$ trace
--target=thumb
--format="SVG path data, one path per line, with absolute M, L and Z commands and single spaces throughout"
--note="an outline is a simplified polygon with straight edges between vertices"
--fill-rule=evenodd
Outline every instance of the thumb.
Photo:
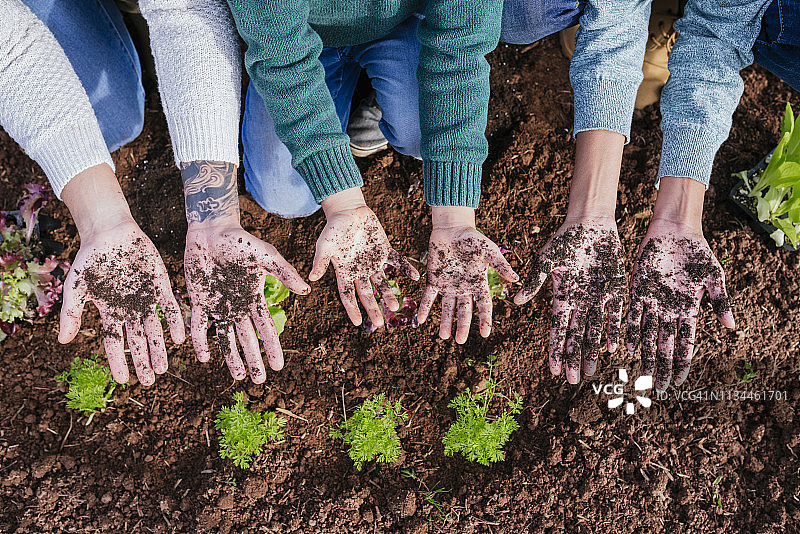
M 62 306 L 60 316 L 60 324 L 58 337 L 58 341 L 63 344 L 71 342 L 77 334 L 80 328 L 82 315 L 86 297 L 86 289 L 82 279 L 71 276 L 74 272 L 74 266 L 64 285 Z
M 489 263 L 498 273 L 504 279 L 509 282 L 517 282 L 520 278 L 505 258 L 498 248 L 497 248 L 491 252 L 488 259 Z
M 317 281 L 323 276 L 332 258 L 332 252 L 328 246 L 324 244 L 318 244 L 314 257 L 312 269 L 309 275 L 309 281 Z
M 522 289 L 514 296 L 514 303 L 520 305 L 527 302 L 539 292 L 552 268 L 552 263 L 540 254 L 537 254 L 534 258 L 531 272 L 526 280 L 523 284 Z
M 310 286 L 305 282 L 294 267 L 280 255 L 276 258 L 272 257 L 268 258 L 264 266 L 270 274 L 276 278 L 291 291 L 296 294 L 305 295 L 309 294 L 311 290 Z

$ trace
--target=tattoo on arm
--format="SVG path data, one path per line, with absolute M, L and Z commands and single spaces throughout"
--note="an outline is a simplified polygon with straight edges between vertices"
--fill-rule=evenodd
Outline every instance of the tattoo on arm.
M 237 183 L 236 165 L 228 162 L 208 161 L 194 161 L 190 163 L 181 163 L 181 173 L 184 186 L 186 214 L 189 224 L 196 223 L 232 215 L 239 216 L 239 203 Z

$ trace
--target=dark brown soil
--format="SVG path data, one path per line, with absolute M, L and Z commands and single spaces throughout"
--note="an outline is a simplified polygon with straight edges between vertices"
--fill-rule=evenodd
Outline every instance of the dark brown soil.
M 785 101 L 800 102 L 797 94 L 758 67 L 745 70 L 746 89 L 729 139 L 720 150 L 706 204 L 705 230 L 712 249 L 724 265 L 738 330 L 724 331 L 705 302 L 698 323 L 698 351 L 683 392 L 697 391 L 706 399 L 661 399 L 629 416 L 606 408 L 606 396 L 591 387 L 615 381 L 620 366 L 632 372 L 639 364 L 622 348 L 612 357 L 603 351 L 596 375 L 576 387 L 549 375 L 547 349 L 552 291 L 547 289 L 525 306 L 499 302 L 491 337 L 482 340 L 474 328 L 465 346 L 438 339 L 438 310 L 422 328 L 400 328 L 368 334 L 347 320 L 330 270 L 306 297 L 291 296 L 284 304 L 290 320 L 281 338 L 286 352 L 286 368 L 268 376 L 266 384 L 233 383 L 222 358 L 198 364 L 189 342 L 178 348 L 168 343 L 171 369 L 149 389 L 137 384 L 115 390 L 114 405 L 85 425 L 86 418 L 68 410 L 55 378 L 75 355 L 102 354 L 101 326 L 95 309 L 87 306 L 82 330 L 72 345 L 58 345 L 56 315 L 23 327 L 0 346 L 0 532 L 309 532 L 461 532 L 800 532 L 800 420 L 795 412 L 800 396 L 799 254 L 777 249 L 725 200 L 735 180 L 730 173 L 754 166 L 775 144 Z M 513 244 L 512 266 L 525 278 L 536 252 L 563 222 L 575 149 L 570 133 L 573 112 L 567 60 L 560 56 L 556 37 L 525 50 L 503 46 L 491 56 L 493 97 L 488 131 L 491 147 L 477 224 L 494 241 Z M 135 218 L 161 251 L 175 288 L 185 295 L 182 259 L 186 227 L 179 169 L 174 167 L 166 125 L 155 100 L 151 98 L 144 134 L 114 155 Z M 498 355 L 497 378 L 526 397 L 520 428 L 506 445 L 507 460 L 488 469 L 443 454 L 442 437 L 455 415 L 446 405 L 462 389 L 479 385 L 488 373 L 482 362 L 491 354 Z M 405 194 L 422 173 L 418 162 L 387 152 L 364 162 L 365 194 L 398 251 L 418 262 L 425 249 L 431 223 L 421 189 Z M 411 415 L 400 435 L 405 453 L 397 465 L 367 464 L 359 473 L 328 429 L 341 419 L 343 402 L 350 411 L 375 391 L 402 402 Z M 626 148 L 619 194 L 618 225 L 630 266 L 652 211 L 661 137 L 657 108 L 635 114 L 631 143 Z M 270 446 L 246 472 L 219 458 L 213 417 L 242 388 L 255 408 L 291 411 L 285 441 Z M 248 196 L 241 198 L 244 228 L 274 245 L 304 276 L 310 271 L 315 241 L 325 222 L 322 214 L 290 221 L 264 214 Z M 14 208 L 25 181 L 46 182 L 41 172 L 3 133 L 0 139 L 0 209 Z M 67 245 L 63 258 L 74 258 L 78 245 L 76 230 L 64 206 L 54 201 L 44 211 L 67 222 L 55 235 Z M 760 391 L 785 391 L 785 399 L 710 400 L 709 392 Z M 413 470 L 427 487 L 440 489 L 441 511 L 424 500 L 419 483 L 402 475 L 401 470 Z M 402 278 L 402 290 L 419 298 L 423 285 Z M 743 383 L 745 361 L 758 375 Z

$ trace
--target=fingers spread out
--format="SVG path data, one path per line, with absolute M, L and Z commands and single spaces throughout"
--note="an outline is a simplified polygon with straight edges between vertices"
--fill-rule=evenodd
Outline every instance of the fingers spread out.
M 624 301 L 622 297 L 618 297 L 610 300 L 607 305 L 608 322 L 607 331 L 607 348 L 609 353 L 613 353 L 617 350 L 620 339 L 620 333 L 623 314 L 623 303 Z
M 514 303 L 518 305 L 526 303 L 538 293 L 545 281 L 548 275 L 552 270 L 552 263 L 541 254 L 534 257 L 533 263 L 531 271 L 523 285 L 522 289 L 514 296 Z
M 577 384 L 580 380 L 580 370 L 584 345 L 584 339 L 588 317 L 587 311 L 582 309 L 577 309 L 572 316 L 566 336 L 564 349 L 565 371 L 568 382 L 572 384 Z
M 442 307 L 442 312 L 439 333 L 441 339 L 449 339 L 451 336 L 453 319 L 454 319 L 456 303 L 456 297 L 452 295 L 443 295 L 441 303 Z
M 196 353 L 197 357 L 200 362 L 208 362 L 210 358 L 210 352 L 207 339 L 208 318 L 203 312 L 201 307 L 196 306 L 192 309 L 191 318 L 191 334 L 193 346 Z
M 355 288 L 352 282 L 347 282 L 337 275 L 337 284 L 341 300 L 348 316 L 354 325 L 358 326 L 362 324 L 362 318 L 356 298 Z
M 656 390 L 661 392 L 665 391 L 669 384 L 672 375 L 673 365 L 673 357 L 675 346 L 676 327 L 677 321 L 671 318 L 667 317 L 660 321 L 658 339 L 656 367 L 655 386 Z
M 631 355 L 635 353 L 641 341 L 641 332 L 644 308 L 644 303 L 640 300 L 632 297 L 627 318 L 627 348 Z
M 455 339 L 458 344 L 463 344 L 467 341 L 472 319 L 472 295 L 461 295 L 457 297 L 457 304 L 458 308 L 457 315 L 457 327 Z
M 259 303 L 252 306 L 250 311 L 252 320 L 261 338 L 270 368 L 277 371 L 283 368 L 284 364 L 284 360 L 283 353 L 275 326 L 266 306 L 266 305 Z
M 565 342 L 568 328 L 572 319 L 573 310 L 567 303 L 561 300 L 555 300 L 553 306 L 553 317 L 550 335 L 549 350 L 549 363 L 550 369 L 553 375 L 558 375 L 561 373 L 562 363 L 564 359 Z
M 380 307 L 377 301 L 369 279 L 356 279 L 354 282 L 358 295 L 373 325 L 377 327 L 382 327 L 384 324 L 384 318 Z
M 125 330 L 127 335 L 128 345 L 131 351 L 134 367 L 138 378 L 141 383 L 146 386 L 152 385 L 156 379 L 152 368 L 148 351 L 148 344 L 142 323 L 138 320 L 134 319 L 125 322 Z
M 80 328 L 82 315 L 86 297 L 86 289 L 85 284 L 80 281 L 75 280 L 72 276 L 68 276 L 67 280 L 64 284 L 62 306 L 60 316 L 60 325 L 58 339 L 59 343 L 68 343 L 74 339 Z M 73 275 L 72 271 L 69 275 Z
M 112 375 L 115 381 L 121 384 L 126 384 L 129 380 L 129 371 L 124 350 L 124 338 L 122 324 L 114 320 L 107 316 L 101 314 L 101 318 L 103 323 L 103 340 L 106 353 Z
M 693 356 L 695 339 L 696 321 L 696 317 L 686 317 L 679 320 L 675 345 L 674 367 L 673 372 L 675 386 L 681 385 L 687 378 Z
M 162 325 L 153 309 L 153 312 L 144 318 L 144 331 L 148 341 L 150 356 L 150 360 L 154 374 L 164 374 L 168 368 L 168 361 L 166 348 L 163 335 Z
M 251 321 L 249 317 L 244 317 L 236 322 L 235 327 L 239 342 L 244 353 L 251 379 L 254 383 L 259 384 L 263 383 L 266 378 L 266 373 L 263 361 L 261 355 L 260 345 Z
M 586 326 L 586 336 L 584 341 L 583 356 L 583 371 L 585 375 L 590 376 L 594 375 L 596 368 L 600 350 L 600 343 L 603 330 L 603 307 L 597 306 L 589 310 Z
M 650 309 L 645 312 L 642 328 L 641 353 L 641 375 L 645 375 L 652 376 L 655 369 L 657 344 L 659 329 L 659 318 L 657 310 Z
M 438 289 L 431 285 L 427 285 L 424 290 L 417 313 L 417 320 L 419 324 L 423 324 L 427 319 L 434 303 L 438 295 Z
M 377 271 L 371 278 L 372 281 L 378 289 L 382 300 L 391 311 L 396 311 L 400 309 L 400 305 L 383 271 Z
M 223 355 L 232 377 L 236 380 L 243 380 L 247 375 L 244 364 L 240 356 L 236 342 L 236 336 L 233 324 L 221 323 L 217 323 L 217 338 L 220 349 Z
M 480 333 L 482 337 L 486 338 L 490 335 L 491 331 L 493 307 L 492 301 L 490 293 L 487 290 L 486 292 L 482 292 L 474 296 L 479 317 L 480 325 Z

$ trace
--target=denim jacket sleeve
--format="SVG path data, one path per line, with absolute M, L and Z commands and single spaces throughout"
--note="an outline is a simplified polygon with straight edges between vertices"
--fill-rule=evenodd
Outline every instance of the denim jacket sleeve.
M 575 50 L 570 67 L 570 79 L 574 92 L 575 113 L 574 134 L 588 130 L 606 130 L 623 134 L 629 140 L 631 122 L 637 91 L 642 79 L 642 66 L 647 39 L 651 0 L 589 0 L 581 17 Z
M 730 132 L 732 117 L 743 91 L 743 82 L 739 71 L 753 62 L 752 48 L 760 30 L 762 17 L 769 4 L 769 0 L 690 0 L 685 9 L 685 16 L 675 24 L 679 35 L 669 60 L 670 77 L 663 91 L 661 101 L 663 141 L 661 160 L 658 177 L 669 176 L 686 177 L 699 181 L 708 187 L 715 154 Z

